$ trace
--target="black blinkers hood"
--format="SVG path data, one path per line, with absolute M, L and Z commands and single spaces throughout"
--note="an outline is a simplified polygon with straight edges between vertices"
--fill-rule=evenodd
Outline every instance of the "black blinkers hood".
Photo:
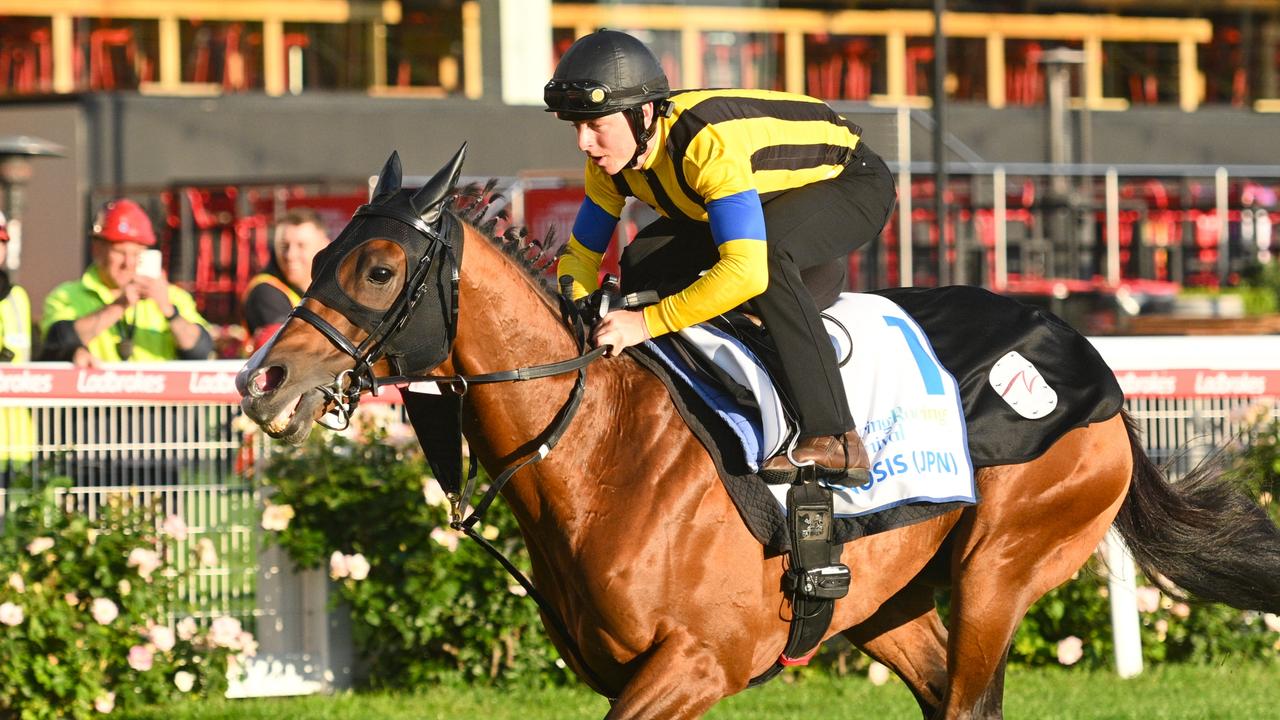
M 439 365 L 450 353 L 456 327 L 458 275 L 461 261 L 463 230 L 461 221 L 445 208 L 460 173 L 465 144 L 450 162 L 418 191 L 401 188 L 401 167 L 397 152 L 392 154 L 382 171 L 371 202 L 359 208 L 341 234 L 314 258 L 312 284 L 305 295 L 340 313 L 369 336 L 359 347 L 370 363 L 385 355 L 397 372 L 424 372 Z M 344 260 L 369 240 L 381 238 L 398 244 L 405 254 L 407 275 L 403 289 L 389 309 L 377 309 L 363 305 L 347 294 L 338 282 L 338 269 Z

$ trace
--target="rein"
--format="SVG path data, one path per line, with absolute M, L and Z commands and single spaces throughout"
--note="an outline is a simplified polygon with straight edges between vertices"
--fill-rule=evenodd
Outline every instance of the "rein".
M 461 419 L 462 401 L 471 385 L 525 381 L 576 372 L 577 376 L 570 394 L 540 438 L 538 448 L 518 462 L 505 468 L 490 484 L 479 502 L 467 512 L 478 475 L 478 467 L 474 455 L 469 456 L 465 485 L 462 481 L 462 469 L 459 464 L 454 478 L 444 478 L 455 491 L 445 493 L 451 507 L 450 527 L 475 541 L 499 563 L 537 605 L 559 635 L 577 664 L 602 693 L 608 685 L 591 668 L 562 618 L 524 573 L 502 552 L 480 535 L 475 529 L 501 491 L 516 472 L 545 458 L 559 442 L 579 407 L 584 394 L 587 367 L 609 349 L 602 346 L 586 352 L 587 336 L 584 323 L 572 301 L 561 296 L 561 315 L 573 330 L 580 355 L 563 361 L 475 375 L 403 375 L 380 378 L 375 381 L 375 387 L 423 382 L 434 382 L 450 387 L 458 397 L 456 421 Z
M 460 225 L 446 213 L 430 225 L 416 215 L 394 208 L 365 205 L 354 216 L 378 216 L 407 225 L 427 239 L 427 246 L 407 279 L 399 296 L 358 345 L 352 341 L 319 314 L 299 304 L 290 315 L 310 325 L 355 363 L 338 375 L 332 385 L 318 388 L 332 408 L 316 422 L 329 429 L 346 429 L 364 391 L 376 395 L 381 387 L 431 381 L 449 389 L 456 395 L 451 427 L 457 439 L 451 450 L 442 446 L 451 440 L 443 437 L 433 442 L 432 433 L 418 432 L 420 443 L 436 446 L 427 454 L 450 503 L 450 527 L 477 542 L 521 585 L 552 625 L 582 671 L 603 694 L 607 684 L 591 669 L 562 618 L 533 584 L 501 551 L 484 539 L 475 529 L 509 480 L 522 469 L 545 458 L 560 441 L 578 409 L 584 394 L 587 367 L 610 349 L 604 346 L 588 350 L 588 331 L 582 315 L 563 286 L 559 296 L 561 317 L 573 332 L 579 355 L 562 361 L 475 375 L 398 375 L 376 378 L 371 365 L 384 356 L 396 372 L 404 358 L 388 351 L 409 322 L 428 288 L 427 272 L 438 253 L 449 263 L 444 288 L 453 301 L 443 323 L 447 334 L 446 353 L 451 351 L 457 327 L 461 238 L 453 239 L 449 230 L 460 232 Z M 460 457 L 462 400 L 472 385 L 534 380 L 576 372 L 573 389 L 549 425 L 537 439 L 537 449 L 502 471 L 492 482 L 479 501 L 467 511 L 478 475 L 478 466 L 472 455 L 464 484 Z M 458 453 L 456 464 L 433 461 L 436 451 Z M 426 421 L 405 404 L 416 430 Z M 325 422 L 331 412 L 337 421 Z

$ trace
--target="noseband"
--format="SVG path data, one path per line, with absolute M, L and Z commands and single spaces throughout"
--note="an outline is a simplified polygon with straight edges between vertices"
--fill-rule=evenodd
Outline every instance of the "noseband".
M 463 235 L 459 222 L 446 212 L 441 212 L 435 223 L 429 224 L 418 217 L 391 206 L 366 204 L 357 209 L 352 218 L 381 217 L 405 224 L 427 240 L 427 246 L 406 281 L 395 301 L 358 346 L 320 315 L 300 303 L 290 314 L 311 325 L 354 362 L 353 367 L 340 373 L 331 385 L 318 388 L 330 404 L 337 419 L 329 422 L 327 413 L 316 422 L 331 430 L 342 430 L 347 427 L 363 393 L 369 391 L 376 396 L 380 387 L 392 383 L 380 380 L 373 374 L 372 365 L 386 355 L 395 373 L 401 372 L 397 356 L 387 356 L 388 345 L 404 328 L 415 312 L 427 288 L 426 276 L 437 253 L 443 251 L 449 266 L 451 311 L 445 324 L 446 338 L 445 353 L 451 352 L 457 329 L 459 286 L 459 266 L 455 244 L 460 245 Z M 335 245 L 342 240 L 341 236 L 334 241 Z

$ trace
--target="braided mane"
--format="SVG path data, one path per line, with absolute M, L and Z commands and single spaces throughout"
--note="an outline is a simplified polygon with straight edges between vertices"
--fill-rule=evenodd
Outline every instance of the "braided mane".
M 491 178 L 484 185 L 474 183 L 455 189 L 450 205 L 457 217 L 470 225 L 512 259 L 538 287 L 554 296 L 557 291 L 547 271 L 555 264 L 562 248 L 557 248 L 555 226 L 549 226 L 545 238 L 530 238 L 527 226 L 511 224 L 509 206 L 504 195 L 493 192 L 498 178 Z

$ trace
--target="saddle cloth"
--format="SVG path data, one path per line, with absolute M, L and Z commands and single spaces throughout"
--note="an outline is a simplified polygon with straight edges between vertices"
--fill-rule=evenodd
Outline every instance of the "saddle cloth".
M 846 326 L 853 337 L 854 354 L 842 375 L 852 396 L 851 407 L 869 451 L 881 464 L 873 467 L 873 491 L 890 490 L 876 510 L 869 509 L 871 491 L 845 494 L 854 500 L 833 523 L 835 542 L 843 542 L 918 522 L 974 503 L 971 468 L 1027 462 L 1039 456 L 1067 431 L 1114 416 L 1123 404 L 1123 394 L 1113 373 L 1087 339 L 1052 314 L 973 286 L 903 288 L 842 296 L 836 305 L 860 306 L 864 297 L 870 310 Z M 780 418 L 779 403 L 766 393 L 724 413 L 727 404 L 712 405 L 683 375 L 697 375 L 696 369 L 673 370 L 670 358 L 660 357 L 655 343 L 646 343 L 626 351 L 664 383 L 678 411 L 706 449 L 747 527 L 772 555 L 789 550 L 784 516 L 777 499 L 756 472 L 759 461 L 784 442 L 788 431 Z M 932 454 L 935 469 L 965 467 L 968 494 L 924 486 L 915 499 L 896 478 L 903 467 L 885 453 L 892 424 L 881 424 L 887 415 L 875 395 L 886 392 L 878 377 L 870 376 L 864 390 L 856 363 L 877 363 L 893 347 L 909 349 L 892 370 L 926 388 L 932 375 L 927 360 L 935 360 L 940 382 L 956 386 L 965 424 L 961 432 L 968 449 Z M 912 407 L 925 407 L 917 415 L 936 417 L 933 405 L 901 405 L 904 417 Z M 911 322 L 903 322 L 878 300 L 890 300 Z M 843 332 L 829 325 L 838 348 L 849 348 Z M 709 394 L 755 398 L 753 394 L 713 389 Z M 918 463 L 909 454 L 901 459 L 910 476 Z M 744 372 L 734 382 L 745 387 L 752 375 Z M 912 350 L 911 337 L 918 339 L 918 350 Z M 873 357 L 863 360 L 860 347 Z M 886 322 L 885 313 L 899 320 Z
M 955 379 L 939 364 L 927 339 L 914 320 L 892 301 L 876 295 L 845 293 L 825 312 L 829 336 L 842 363 L 841 372 L 851 414 L 871 460 L 871 481 L 858 487 L 825 482 L 832 490 L 835 516 L 853 517 L 905 503 L 975 502 L 972 465 L 969 458 L 963 412 Z M 650 341 L 656 356 L 691 387 L 726 423 L 739 442 L 744 463 L 754 473 L 764 461 L 786 448 L 795 429 L 763 364 L 741 341 L 713 325 L 703 324 L 680 330 L 680 340 L 667 335 Z M 738 402 L 743 392 L 730 393 L 686 363 L 674 344 L 680 341 L 720 368 L 720 372 L 749 392 L 754 402 Z M 787 484 L 775 484 L 768 487 L 785 513 Z

